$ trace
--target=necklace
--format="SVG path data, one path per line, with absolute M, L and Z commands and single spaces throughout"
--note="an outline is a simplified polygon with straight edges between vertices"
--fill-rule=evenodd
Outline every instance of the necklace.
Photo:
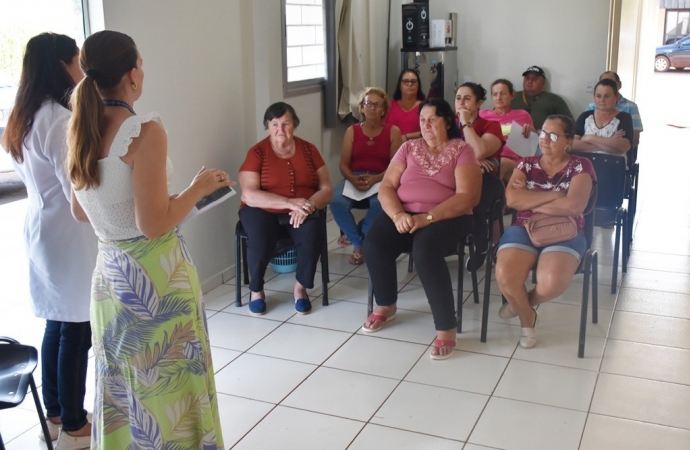
M 130 105 L 123 101 L 110 99 L 104 99 L 103 102 L 105 106 L 118 106 L 123 107 L 130 111 L 133 115 L 136 115 L 135 111 L 134 111 Z
M 372 146 L 375 145 L 375 142 L 374 142 L 376 136 L 377 138 L 380 133 L 375 136 L 375 137 L 371 137 L 365 134 L 365 135 L 368 139 L 367 144 L 368 146 Z M 364 124 L 363 122 L 361 126 L 363 130 L 364 128 L 364 126 L 367 125 L 366 121 Z M 368 125 L 367 128 L 372 129 L 372 125 Z

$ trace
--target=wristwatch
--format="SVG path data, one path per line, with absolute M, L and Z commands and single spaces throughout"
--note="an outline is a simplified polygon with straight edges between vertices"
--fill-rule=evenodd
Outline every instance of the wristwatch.
M 462 125 L 463 128 L 466 127 L 472 128 L 473 125 L 472 122 L 468 122 L 470 121 L 466 122 Z
M 430 224 L 434 222 L 434 218 L 432 214 L 430 213 L 428 213 L 426 217 L 426 218 L 429 223 Z

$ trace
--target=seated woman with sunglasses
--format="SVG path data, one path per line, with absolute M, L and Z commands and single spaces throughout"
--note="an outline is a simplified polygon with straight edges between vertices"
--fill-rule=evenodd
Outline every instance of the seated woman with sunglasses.
M 383 123 L 389 109 L 388 97 L 382 89 L 370 86 L 360 95 L 359 108 L 363 121 L 348 128 L 344 136 L 339 167 L 344 179 L 336 186 L 330 206 L 335 221 L 344 234 L 337 243 L 343 247 L 351 244 L 355 247 L 349 261 L 352 265 L 361 265 L 364 261 L 362 246 L 363 238 L 374 220 L 382 211 L 376 192 L 365 199 L 368 204 L 368 212 L 359 226 L 351 212 L 355 200 L 344 195 L 345 183 L 349 182 L 358 190 L 364 192 L 381 181 L 391 159 L 401 144 L 401 134 L 397 126 Z
M 596 179 L 592 163 L 584 157 L 571 156 L 567 152 L 572 144 L 574 135 L 574 124 L 571 118 L 561 115 L 552 115 L 547 118 L 539 132 L 539 144 L 542 154 L 521 159 L 513 173 L 506 189 L 506 200 L 508 206 L 517 210 L 517 221 L 505 231 L 499 243 L 496 270 L 496 278 L 501 291 L 508 301 L 499 311 L 499 315 L 503 320 L 518 316 L 521 323 L 520 346 L 527 349 L 536 346 L 535 326 L 539 317 L 535 309 L 539 304 L 552 300 L 562 294 L 570 283 L 582 257 L 586 251 L 583 214 Z M 528 221 L 536 212 L 556 216 L 571 216 L 575 218 L 578 234 L 572 239 L 541 247 L 535 247 L 527 232 L 526 227 Z M 537 284 L 528 292 L 524 283 L 537 262 Z
M 389 111 L 386 117 L 386 124 L 396 125 L 400 130 L 403 142 L 421 137 L 421 133 L 419 123 L 419 113 L 418 109 L 421 102 L 425 100 L 425 96 L 418 73 L 412 69 L 405 69 L 400 73 Z

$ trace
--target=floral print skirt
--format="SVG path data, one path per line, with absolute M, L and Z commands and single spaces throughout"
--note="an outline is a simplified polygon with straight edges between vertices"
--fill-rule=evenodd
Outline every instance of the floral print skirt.
M 180 233 L 174 229 L 155 239 L 137 238 L 131 240 L 100 242 L 98 260 L 93 276 L 91 314 L 96 371 L 96 395 L 93 416 L 92 449 L 105 450 L 139 449 L 214 450 L 223 448 L 209 339 L 199 280 Z

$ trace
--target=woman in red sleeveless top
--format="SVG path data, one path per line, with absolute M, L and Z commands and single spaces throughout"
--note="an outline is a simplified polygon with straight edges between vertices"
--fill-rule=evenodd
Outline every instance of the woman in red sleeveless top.
M 381 181 L 391 159 L 402 142 L 399 127 L 384 123 L 390 104 L 386 92 L 379 88 L 371 87 L 365 90 L 360 97 L 359 106 L 363 121 L 348 128 L 345 134 L 341 151 L 340 171 L 344 178 L 335 188 L 333 198 L 330 204 L 334 219 L 345 235 L 338 241 L 341 246 L 349 245 L 346 240 L 355 247 L 350 260 L 351 264 L 359 265 L 364 262 L 362 251 L 362 240 L 374 219 L 382 211 L 376 192 L 366 198 L 369 210 L 359 227 L 350 211 L 356 200 L 345 195 L 349 189 L 359 192 L 366 192 Z

